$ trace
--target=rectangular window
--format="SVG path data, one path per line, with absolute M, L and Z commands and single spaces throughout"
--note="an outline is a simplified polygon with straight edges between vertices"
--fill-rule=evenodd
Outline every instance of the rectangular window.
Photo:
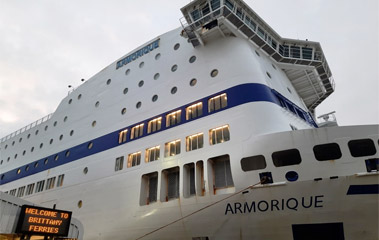
M 46 184 L 46 190 L 54 188 L 55 184 L 56 177 L 51 178 L 47 179 Z
M 12 189 L 14 190 L 10 190 L 9 195 L 16 196 L 16 193 L 17 189 Z
M 213 186 L 214 194 L 216 194 L 218 189 L 228 188 L 234 186 L 234 182 L 233 182 L 230 164 L 230 159 L 229 155 L 225 155 L 221 156 L 209 159 L 208 161 L 210 164 L 213 174 L 212 178 L 208 180 L 212 183 L 213 183 Z
M 191 15 L 193 19 L 193 21 L 197 21 L 200 17 L 200 13 L 198 9 L 195 9 L 195 10 L 191 12 Z
M 166 143 L 165 146 L 165 157 L 175 156 L 176 155 L 180 154 L 180 139 L 174 141 Z
M 191 163 L 184 165 L 183 171 L 184 169 L 183 176 L 183 193 L 186 198 L 190 197 L 196 194 L 195 185 L 195 165 L 194 163 Z
M 227 95 L 228 94 L 224 93 L 223 94 L 216 96 L 208 100 L 208 112 L 210 113 L 214 111 L 216 111 L 223 108 L 227 107 Z
M 151 147 L 153 148 L 146 149 L 145 158 L 145 162 L 150 162 L 154 161 L 159 160 L 160 156 L 160 146 L 154 146 L 156 147 Z
M 155 119 L 154 119 L 150 121 L 149 120 L 148 127 L 148 133 L 150 133 L 158 131 L 161 129 L 161 123 L 162 117 L 160 117 Z
M 180 123 L 181 121 L 181 110 L 180 110 L 173 112 L 167 115 L 166 118 L 166 126 L 168 127 L 176 125 Z
M 189 120 L 194 119 L 198 117 L 202 116 L 203 112 L 203 104 L 201 102 L 192 105 L 186 108 L 186 120 Z
M 144 124 L 141 124 L 134 126 L 131 131 L 131 134 L 130 139 L 134 139 L 142 136 L 143 134 L 143 132 Z
M 44 188 L 45 180 L 37 182 L 35 193 L 42 192 Z
M 301 156 L 299 151 L 296 149 L 288 149 L 290 150 L 285 150 L 272 153 L 272 156 L 273 162 L 276 167 L 280 167 L 294 165 L 300 164 L 302 160 L 301 161 Z
M 24 196 L 25 186 L 19 188 L 17 193 L 17 197 L 23 197 Z
M 203 146 L 203 133 L 199 133 L 194 135 L 186 137 L 186 150 L 187 152 L 190 151 L 202 148 Z
M 313 49 L 311 48 L 302 47 L 302 51 L 303 59 L 307 59 L 311 60 L 312 59 Z
M 115 171 L 119 171 L 123 169 L 124 157 L 125 156 L 121 156 L 121 157 L 116 158 L 115 163 Z
M 141 152 L 137 152 L 135 153 L 129 154 L 128 157 L 128 166 L 127 166 L 128 168 L 140 165 L 141 156 Z
M 232 2 L 228 0 L 224 0 L 226 1 L 224 2 L 227 7 L 231 10 L 233 10 L 234 6 Z
M 161 190 L 162 192 L 161 199 L 165 199 L 167 201 L 171 200 L 169 199 L 174 199 L 179 198 L 179 167 L 173 167 L 175 168 L 167 169 L 162 171 L 162 183 Z
M 157 197 L 158 191 L 157 193 L 158 181 L 158 174 L 159 173 L 156 172 L 152 173 L 146 174 L 142 176 L 141 187 L 141 192 L 140 205 L 149 205 L 149 204 L 157 201 Z
M 291 53 L 291 57 L 294 58 L 300 58 L 300 47 L 296 46 L 292 46 L 290 47 Z
M 219 8 L 220 6 L 220 0 L 211 0 L 211 6 L 212 10 L 215 10 Z
M 209 131 L 210 143 L 212 145 L 222 143 L 230 140 L 229 125 L 226 125 L 224 126 L 212 129 Z
M 119 143 L 123 143 L 126 142 L 127 138 L 127 135 L 128 129 L 124 130 L 119 133 Z
M 63 184 L 64 178 L 64 174 L 60 175 L 58 177 L 57 183 L 57 187 L 61 187 Z
M 30 195 L 33 194 L 35 183 L 34 183 L 27 185 L 26 194 L 26 195 Z

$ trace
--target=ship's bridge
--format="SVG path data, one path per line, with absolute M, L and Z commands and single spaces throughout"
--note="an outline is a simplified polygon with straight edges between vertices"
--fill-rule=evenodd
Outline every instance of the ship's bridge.
M 259 48 L 275 61 L 282 68 L 300 96 L 310 111 L 313 112 L 316 107 L 334 91 L 335 87 L 331 72 L 321 47 L 320 43 L 306 40 L 296 40 L 283 38 L 278 34 L 244 2 L 240 0 L 195 0 L 190 3 L 181 9 L 184 17 L 180 19 L 183 28 L 182 35 L 187 38 L 195 47 L 205 44 L 217 35 L 228 36 L 232 35 L 244 38 Z

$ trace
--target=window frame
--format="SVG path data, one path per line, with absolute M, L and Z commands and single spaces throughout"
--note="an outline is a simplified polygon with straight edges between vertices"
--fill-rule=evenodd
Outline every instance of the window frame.
M 165 157 L 172 157 L 180 154 L 181 152 L 181 139 L 179 139 L 165 143 Z M 172 147 L 170 146 L 174 145 L 175 147 L 175 154 L 172 154 Z
M 221 110 L 219 109 L 227 108 L 228 104 L 227 99 L 227 93 L 223 93 L 219 95 L 213 97 L 208 100 L 208 113 L 210 113 L 215 112 Z
M 147 132 L 148 134 L 161 130 L 162 124 L 162 117 L 158 117 L 154 119 L 153 119 L 148 122 L 148 127 Z
M 220 127 L 214 128 L 209 130 L 209 141 L 210 145 L 214 145 L 230 141 L 230 126 L 227 124 Z M 219 138 L 217 134 L 219 132 L 220 132 L 221 132 L 221 136 Z M 227 131 L 224 130 L 227 129 Z M 224 133 L 228 132 L 227 133 L 227 134 Z
M 139 138 L 143 136 L 144 132 L 144 123 L 139 123 L 141 124 L 138 124 L 133 127 L 132 126 L 130 138 L 131 140 Z
M 201 131 L 201 133 L 199 133 L 189 136 L 186 137 L 186 150 L 187 152 L 203 148 L 204 144 L 204 135 Z M 195 142 L 195 146 L 194 144 Z
M 130 168 L 138 166 L 141 164 L 141 151 L 137 151 L 139 152 L 135 152 L 128 155 L 128 159 L 127 168 Z
M 181 116 L 182 110 L 180 109 L 175 111 L 174 111 L 166 115 L 166 127 L 171 127 L 177 125 L 181 123 Z
M 156 161 L 160 159 L 160 145 L 157 145 L 157 146 L 146 149 L 145 154 L 145 161 L 146 163 Z M 151 154 L 153 154 L 153 158 L 151 160 Z
M 196 103 L 191 105 L 187 107 L 186 108 L 186 119 L 187 121 L 195 119 L 201 117 L 203 114 L 203 104 L 202 102 L 198 102 Z

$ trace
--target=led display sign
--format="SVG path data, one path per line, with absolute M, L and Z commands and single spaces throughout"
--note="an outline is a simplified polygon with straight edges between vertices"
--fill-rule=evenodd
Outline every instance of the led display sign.
M 65 211 L 54 209 L 45 208 L 27 205 L 22 205 L 21 212 L 19 218 L 18 224 L 16 230 L 17 233 L 30 234 L 38 235 L 61 236 L 67 236 L 69 230 L 71 219 L 72 212 Z

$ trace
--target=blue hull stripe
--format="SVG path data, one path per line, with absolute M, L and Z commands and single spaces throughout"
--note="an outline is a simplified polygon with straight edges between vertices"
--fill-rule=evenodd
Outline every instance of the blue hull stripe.
M 2 185 L 16 180 L 25 177 L 53 168 L 97 153 L 117 147 L 150 135 L 158 133 L 167 129 L 175 127 L 192 121 L 196 121 L 200 119 L 216 113 L 222 111 L 247 103 L 256 102 L 271 102 L 285 108 L 315 127 L 317 127 L 317 125 L 309 113 L 306 112 L 273 89 L 261 84 L 251 83 L 235 86 L 220 92 L 211 95 L 172 110 L 131 125 L 89 141 L 38 160 L 32 162 L 28 164 L 1 174 L 0 179 L 0 185 Z M 208 112 L 208 99 L 221 94 L 226 92 L 228 99 L 228 104 L 225 108 L 209 113 Z M 185 116 L 186 108 L 191 105 L 201 101 L 204 107 L 203 115 L 191 120 L 186 120 Z M 178 110 L 182 110 L 181 123 L 175 125 L 170 127 L 166 127 L 165 120 L 165 116 L 170 113 Z M 147 132 L 147 126 L 149 121 L 162 115 L 162 126 L 160 130 L 149 134 Z M 141 123 L 145 124 L 143 136 L 130 140 L 131 127 Z M 127 142 L 118 144 L 119 132 L 125 129 L 129 129 L 127 133 Z M 89 150 L 87 146 L 92 141 L 93 147 Z M 48 159 L 48 163 L 44 164 L 45 159 Z M 67 151 L 71 152 L 66 156 Z M 54 159 L 58 156 L 58 160 Z M 36 163 L 39 166 L 35 167 Z
M 348 190 L 347 195 L 358 195 L 375 194 L 379 194 L 379 184 L 373 184 L 369 185 L 351 185 Z

